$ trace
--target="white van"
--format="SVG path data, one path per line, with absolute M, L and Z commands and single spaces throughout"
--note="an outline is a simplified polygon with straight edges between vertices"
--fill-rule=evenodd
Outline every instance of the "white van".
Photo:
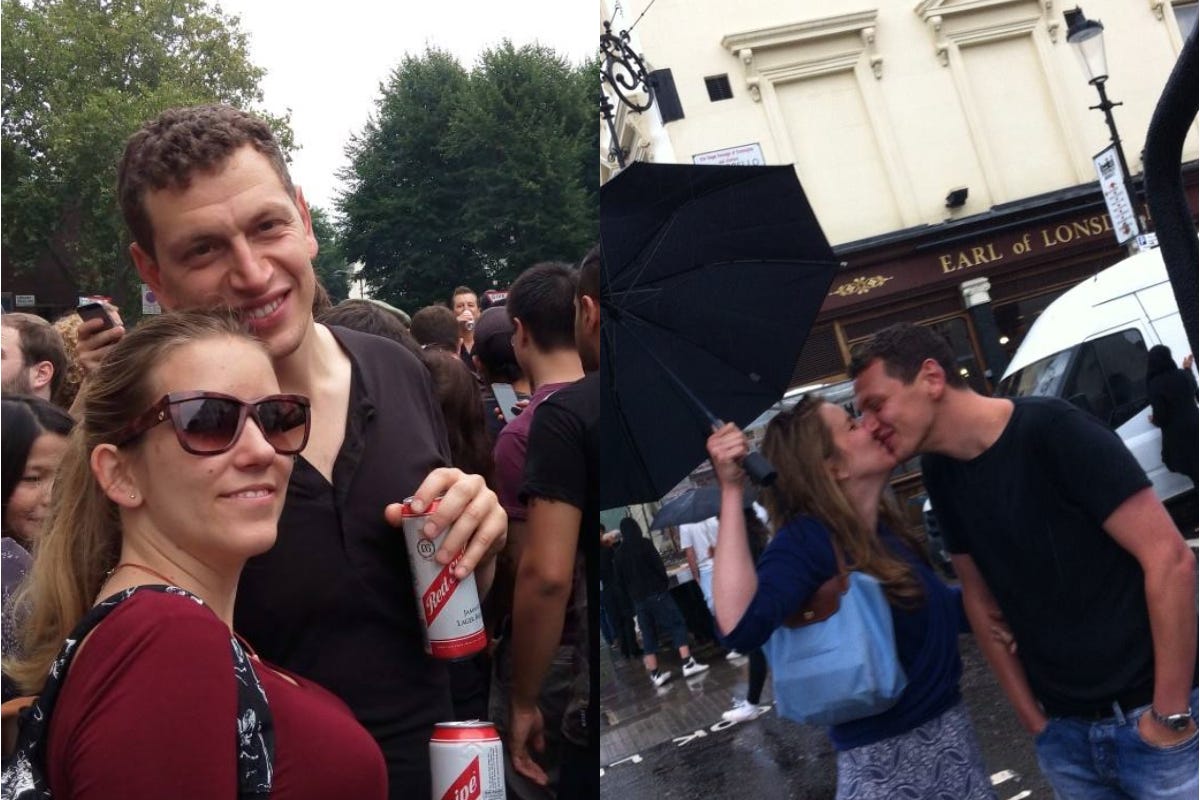
M 1051 303 L 1040 315 L 1016 351 L 1000 383 L 997 394 L 1005 396 L 1041 395 L 1062 397 L 1098 417 L 1119 434 L 1148 475 L 1159 498 L 1165 501 L 1187 494 L 1193 487 L 1188 477 L 1167 470 L 1161 460 L 1161 430 L 1149 422 L 1150 410 L 1145 388 L 1146 353 L 1151 346 L 1165 343 L 1178 363 L 1191 350 L 1160 251 L 1154 249 L 1138 253 L 1078 284 Z

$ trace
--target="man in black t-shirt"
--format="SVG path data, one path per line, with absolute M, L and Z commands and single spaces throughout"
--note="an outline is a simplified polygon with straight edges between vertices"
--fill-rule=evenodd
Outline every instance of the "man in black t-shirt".
M 600 523 L 599 514 L 597 460 L 601 394 L 599 383 L 599 250 L 597 246 L 583 260 L 576 297 L 575 341 L 588 376 L 558 390 L 537 407 L 529 436 L 522 496 L 528 500 L 526 533 L 514 592 L 512 646 L 513 675 L 509 743 L 513 767 L 532 780 L 545 786 L 546 776 L 531 757 L 528 748 L 541 749 L 543 720 L 537 705 L 538 693 L 559 641 L 571 597 L 578 622 L 576 672 L 571 700 L 564 715 L 562 731 L 565 740 L 557 797 L 575 800 L 598 797 L 599 736 L 598 731 L 598 677 L 590 667 L 599 663 L 597 597 Z
M 923 452 L 923 477 L 963 588 L 963 602 L 980 647 L 1036 746 L 1040 765 L 1060 800 L 1130 797 L 1193 798 L 1197 796 L 1196 700 L 1197 592 L 1196 562 L 1132 455 L 1113 431 L 1058 398 L 992 398 L 975 394 L 958 373 L 949 346 L 929 328 L 899 324 L 881 332 L 854 356 L 850 369 L 863 422 L 901 461 Z M 1009 649 L 989 632 L 993 620 L 1001 618 L 1012 628 L 1018 648 Z

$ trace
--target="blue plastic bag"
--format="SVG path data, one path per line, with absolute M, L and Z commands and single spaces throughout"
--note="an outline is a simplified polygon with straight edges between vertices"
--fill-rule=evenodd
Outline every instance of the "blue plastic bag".
M 841 596 L 839 610 L 824 621 L 796 628 L 779 627 L 763 647 L 773 678 L 774 698 L 779 715 L 801 723 L 834 725 L 879 714 L 896 704 L 907 684 L 907 678 L 897 655 L 890 607 L 879 583 L 874 577 L 860 572 L 849 572 L 849 590 Z

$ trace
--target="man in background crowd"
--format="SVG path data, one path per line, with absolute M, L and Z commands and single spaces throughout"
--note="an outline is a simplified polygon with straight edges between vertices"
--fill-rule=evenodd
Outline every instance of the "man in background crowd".
M 67 366 L 67 359 L 61 335 L 49 322 L 33 314 L 21 313 L 10 313 L 0 316 L 0 389 L 5 394 L 27 394 L 49 401 L 64 379 Z

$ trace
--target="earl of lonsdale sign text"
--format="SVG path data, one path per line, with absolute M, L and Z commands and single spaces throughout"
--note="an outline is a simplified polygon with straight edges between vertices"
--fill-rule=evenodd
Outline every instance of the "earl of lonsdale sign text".
M 1001 261 L 1011 256 L 1022 256 L 1069 244 L 1076 241 L 1112 232 L 1110 217 L 1106 214 L 1099 214 L 1084 219 L 1042 228 L 1033 233 L 1025 233 L 1013 241 L 1001 242 L 991 241 L 968 248 L 941 253 L 937 258 L 942 273 L 949 273 Z
M 884 297 L 924 287 L 965 280 L 981 272 L 989 274 L 1017 269 L 1030 259 L 1043 259 L 1083 248 L 1110 246 L 1112 241 L 1112 225 L 1108 214 L 1102 212 L 1016 231 L 984 233 L 962 246 L 927 245 L 916 252 L 895 260 L 864 264 L 836 280 L 822 308 L 830 310 L 864 302 L 877 302 Z

